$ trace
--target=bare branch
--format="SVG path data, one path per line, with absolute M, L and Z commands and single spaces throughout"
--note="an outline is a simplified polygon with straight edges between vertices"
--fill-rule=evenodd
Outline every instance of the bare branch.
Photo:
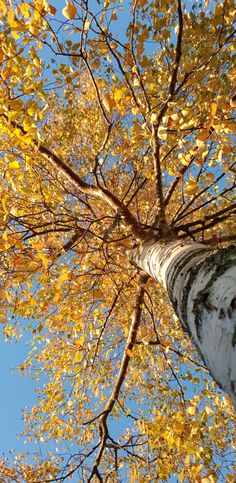
M 231 213 L 228 212 L 233 212 L 236 210 L 236 206 L 234 202 L 227 207 L 219 211 L 209 215 L 207 215 L 203 218 L 200 218 L 191 222 L 182 225 L 178 225 L 175 227 L 179 230 L 184 230 L 188 228 L 188 229 L 197 225 L 205 225 L 206 221 L 209 220 L 215 220 L 217 224 L 218 223 L 217 219 L 226 213 L 229 213 L 229 217 Z
M 211 203 L 221 196 L 224 196 L 225 194 L 233 191 L 236 185 L 236 182 L 229 186 L 231 187 L 225 189 L 221 192 L 215 196 L 199 205 L 194 208 L 190 211 L 186 213 L 183 216 L 183 211 L 184 213 L 185 209 L 180 213 L 182 215 L 178 217 L 177 217 L 176 221 L 172 224 L 174 225 L 177 221 L 185 218 L 196 211 L 200 210 L 202 208 L 208 204 Z M 211 187 L 209 185 L 208 187 L 197 195 L 192 199 L 190 204 L 191 204 L 205 191 Z M 215 180 L 218 181 L 218 180 L 219 179 Z

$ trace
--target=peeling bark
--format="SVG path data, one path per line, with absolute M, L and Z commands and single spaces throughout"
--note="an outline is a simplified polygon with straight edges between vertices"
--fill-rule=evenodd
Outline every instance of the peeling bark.
M 202 358 L 217 384 L 228 393 L 236 408 L 236 246 L 232 246 L 226 249 L 214 251 L 205 245 L 189 241 L 177 240 L 169 242 L 163 242 L 152 239 L 142 243 L 139 248 L 134 251 L 133 260 L 146 272 L 161 283 L 166 289 L 173 307 L 181 322 L 184 330 L 188 332 Z

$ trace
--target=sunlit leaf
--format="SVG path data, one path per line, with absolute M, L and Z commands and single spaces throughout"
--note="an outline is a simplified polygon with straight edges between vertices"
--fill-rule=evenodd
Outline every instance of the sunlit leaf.
M 74 4 L 68 1 L 67 0 L 66 5 L 62 10 L 63 16 L 70 20 L 73 20 L 75 17 L 77 13 L 77 10 Z

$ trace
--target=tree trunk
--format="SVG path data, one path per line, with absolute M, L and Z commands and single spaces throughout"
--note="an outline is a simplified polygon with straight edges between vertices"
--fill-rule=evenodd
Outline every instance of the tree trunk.
M 189 241 L 177 240 L 169 242 L 162 242 L 151 239 L 144 242 L 134 253 L 133 259 L 142 269 L 165 286 L 174 309 L 180 320 L 185 331 L 189 333 L 202 358 L 217 384 L 228 393 L 236 408 L 236 246 L 232 246 L 226 249 L 214 251 L 205 245 Z

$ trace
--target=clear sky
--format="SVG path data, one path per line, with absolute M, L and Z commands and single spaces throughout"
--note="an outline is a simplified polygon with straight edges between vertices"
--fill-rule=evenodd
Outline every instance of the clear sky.
M 35 396 L 34 392 L 35 384 L 31 379 L 20 375 L 14 368 L 22 362 L 27 353 L 27 349 L 23 340 L 17 343 L 17 344 L 13 342 L 5 344 L 3 335 L 1 333 L 0 340 L 0 385 L 1 389 L 0 406 L 0 452 L 6 452 L 14 448 L 17 450 L 22 451 L 22 441 L 18 441 L 15 434 L 19 434 L 22 429 L 22 423 L 21 410 L 28 406 L 32 405 L 35 401 Z

